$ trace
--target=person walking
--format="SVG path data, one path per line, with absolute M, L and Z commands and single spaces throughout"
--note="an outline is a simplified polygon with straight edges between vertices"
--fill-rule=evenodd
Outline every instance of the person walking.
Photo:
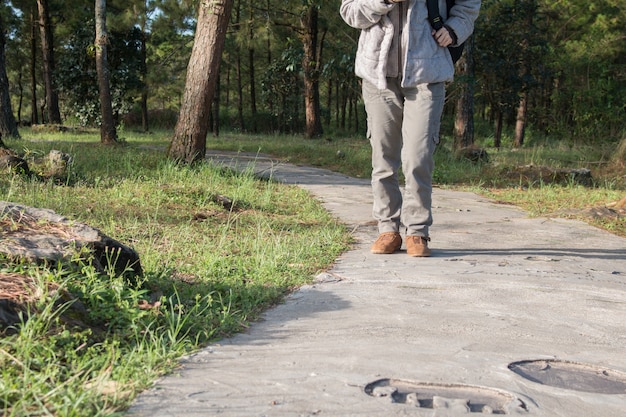
M 370 251 L 376 254 L 392 254 L 402 247 L 401 225 L 406 229 L 406 249 L 409 256 L 426 257 L 431 255 L 429 229 L 432 224 L 432 179 L 434 168 L 434 152 L 439 140 L 439 132 L 445 97 L 445 82 L 452 81 L 454 74 L 454 64 L 447 47 L 461 44 L 473 33 L 475 20 L 478 16 L 481 0 L 457 0 L 447 15 L 446 0 L 439 0 L 439 11 L 445 23 L 437 32 L 430 26 L 426 0 L 342 0 L 340 11 L 341 17 L 350 27 L 361 29 L 355 61 L 355 74 L 362 79 L 362 95 L 367 116 L 367 135 L 372 148 L 372 171 L 373 217 L 377 221 L 379 234 Z M 399 177 L 400 166 L 405 178 L 404 193 L 400 190 Z

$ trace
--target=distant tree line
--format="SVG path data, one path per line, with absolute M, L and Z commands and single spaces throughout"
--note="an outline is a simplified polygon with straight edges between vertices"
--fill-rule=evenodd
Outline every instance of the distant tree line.
M 554 137 L 589 141 L 618 141 L 624 138 L 626 111 L 626 10 L 622 0 L 484 0 L 473 41 L 458 69 L 456 81 L 448 87 L 447 115 L 456 114 L 469 105 L 473 115 L 492 123 L 495 146 L 500 146 L 504 129 L 514 131 L 514 146 L 522 146 L 527 126 Z M 338 15 L 339 2 L 315 0 L 234 0 L 210 117 L 210 131 L 217 135 L 221 129 L 249 132 L 275 132 L 298 133 L 313 138 L 328 132 L 361 133 L 365 128 L 365 116 L 360 100 L 360 87 L 352 66 L 359 32 L 348 27 Z M 8 120 L 11 116 L 16 123 L 76 123 L 95 126 L 101 123 L 96 63 L 94 4 L 73 0 L 7 0 L 0 2 L 0 138 L 19 135 Z M 186 72 L 192 47 L 199 3 L 192 0 L 109 0 L 106 4 L 107 44 L 112 106 L 115 122 L 136 125 L 145 130 L 156 127 L 173 127 L 182 104 Z

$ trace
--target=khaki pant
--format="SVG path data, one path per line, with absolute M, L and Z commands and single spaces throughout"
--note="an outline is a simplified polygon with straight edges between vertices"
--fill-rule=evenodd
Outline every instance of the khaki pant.
M 363 80 L 363 97 L 367 114 L 368 134 L 372 149 L 372 166 L 373 216 L 377 220 L 379 233 L 394 231 L 399 232 L 401 224 L 405 226 L 407 235 L 428 237 L 428 227 L 432 225 L 432 178 L 434 167 L 433 155 L 439 140 L 439 132 L 445 97 L 445 83 L 424 84 L 410 88 L 401 88 L 399 79 L 389 77 L 386 90 L 379 90 L 375 85 Z M 400 166 L 405 177 L 404 194 L 400 188 L 398 173 Z

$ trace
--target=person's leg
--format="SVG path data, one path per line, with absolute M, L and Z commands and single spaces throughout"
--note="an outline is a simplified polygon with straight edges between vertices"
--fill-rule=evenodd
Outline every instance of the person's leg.
M 401 164 L 402 137 L 403 99 L 397 80 L 388 79 L 388 88 L 383 90 L 364 80 L 363 85 L 363 95 L 367 117 L 368 135 L 372 150 L 372 169 L 373 217 L 378 223 L 379 233 L 399 232 L 402 203 L 402 194 L 399 186 L 398 171 Z
M 404 202 L 402 208 L 402 223 L 407 227 L 407 236 L 417 236 L 427 238 L 429 234 L 429 228 L 432 224 L 432 177 L 434 169 L 434 152 L 439 141 L 439 132 L 445 96 L 445 87 L 443 83 L 418 85 L 418 87 L 404 90 L 405 98 L 403 131 L 404 143 L 402 154 L 403 170 L 406 180 L 404 192 Z

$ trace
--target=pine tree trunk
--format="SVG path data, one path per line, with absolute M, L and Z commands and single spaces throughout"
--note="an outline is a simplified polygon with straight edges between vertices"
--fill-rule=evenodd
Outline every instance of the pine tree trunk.
M 148 96 L 147 65 L 147 58 L 146 37 L 147 37 L 145 25 L 145 18 L 142 24 L 141 54 L 142 60 L 141 73 L 141 77 L 143 85 L 142 87 L 141 102 L 142 128 L 143 132 L 148 132 L 149 130 Z
M 253 24 L 250 24 L 249 28 L 249 43 L 248 52 L 249 74 L 250 98 L 250 105 L 252 124 L 252 131 L 256 133 L 258 131 L 257 120 L 256 91 L 255 66 L 255 50 L 253 46 L 254 42 Z M 253 2 L 250 0 L 249 11 L 250 16 L 254 16 Z
M 188 67 L 183 100 L 177 124 L 174 131 L 174 136 L 169 151 L 168 156 L 176 161 L 190 163 L 203 159 L 206 152 L 206 139 L 208 131 L 210 106 L 218 77 L 221 58 L 228 23 L 233 5 L 233 0 L 202 0 L 199 6 L 198 19 L 194 42 Z
M 516 121 L 515 135 L 514 142 L 514 147 L 518 148 L 522 146 L 524 142 L 527 112 L 527 93 L 523 91 L 520 97 L 520 101 L 518 107 Z
M 236 53 L 236 66 L 237 88 L 237 106 L 238 124 L 241 131 L 245 131 L 245 124 L 243 110 L 243 90 L 242 69 L 240 51 L 238 47 Z
M 524 142 L 526 124 L 527 118 L 529 91 L 530 86 L 525 81 L 520 94 L 520 98 L 517 111 L 516 120 L 515 134 L 513 146 L 517 148 L 522 146 Z M 529 54 L 529 40 L 527 37 L 521 40 L 521 48 L 523 52 L 522 56 L 523 62 L 523 72 L 521 73 L 522 79 L 527 79 L 531 74 L 531 67 L 530 60 L 532 59 Z M 532 6 L 533 12 L 527 14 L 526 23 L 526 27 L 530 28 L 533 27 L 533 19 L 537 8 L 536 3 L 533 1 L 527 5 Z
M 238 123 L 241 131 L 245 131 L 245 124 L 243 110 L 243 84 L 242 75 L 241 52 L 241 48 L 236 46 L 236 65 L 237 87 L 238 100 L 237 105 Z M 240 25 L 241 1 L 238 1 L 235 12 L 235 25 L 236 30 L 239 30 Z
M 52 124 L 61 124 L 61 120 L 58 99 L 58 94 L 55 81 L 55 69 L 54 50 L 53 33 L 49 15 L 49 11 L 48 0 L 37 0 L 39 15 L 39 19 L 41 43 L 43 55 L 43 70 L 46 94 L 46 99 L 48 122 Z
M 254 60 L 255 52 L 254 48 L 248 48 L 249 77 L 250 97 L 250 105 L 252 125 L 252 131 L 256 133 L 258 131 L 257 120 L 256 94 L 255 83 L 255 69 Z M 249 40 L 252 41 L 252 38 Z
M 319 61 L 317 52 L 318 30 L 318 9 L 314 6 L 309 6 L 302 23 L 304 33 L 303 38 L 304 56 L 303 61 L 304 83 L 305 117 L 306 124 L 305 133 L 308 138 L 313 138 L 321 136 L 323 132 L 321 121 L 321 116 L 319 90 Z
M 108 37 L 106 26 L 106 0 L 96 0 L 95 7 L 95 18 L 96 36 L 95 41 L 96 57 L 96 67 L 97 71 L 99 92 L 101 116 L 101 142 L 104 144 L 112 144 L 117 142 L 117 136 L 115 124 L 113 116 L 109 77 L 109 72 L 107 54 L 107 47 Z
M 19 134 L 16 121 L 12 111 L 9 90 L 9 83 L 6 68 L 6 59 L 5 48 L 6 42 L 4 25 L 2 16 L 0 16 L 0 137 L 12 137 L 19 138 Z
M 30 121 L 31 125 L 39 123 L 38 111 L 37 96 L 36 89 L 37 91 L 36 62 L 37 51 L 36 38 L 36 22 L 34 10 L 30 14 L 31 24 L 31 54 L 30 59 L 31 63 L 30 68 L 31 94 L 31 114 Z
M 218 78 L 216 84 L 213 101 L 212 103 L 210 121 L 211 119 L 210 128 L 214 137 L 218 137 L 220 132 L 220 81 L 221 77 L 218 73 Z
M 499 108 L 496 113 L 495 120 L 494 148 L 500 149 L 501 145 L 502 134 L 503 126 L 503 114 L 502 112 Z

